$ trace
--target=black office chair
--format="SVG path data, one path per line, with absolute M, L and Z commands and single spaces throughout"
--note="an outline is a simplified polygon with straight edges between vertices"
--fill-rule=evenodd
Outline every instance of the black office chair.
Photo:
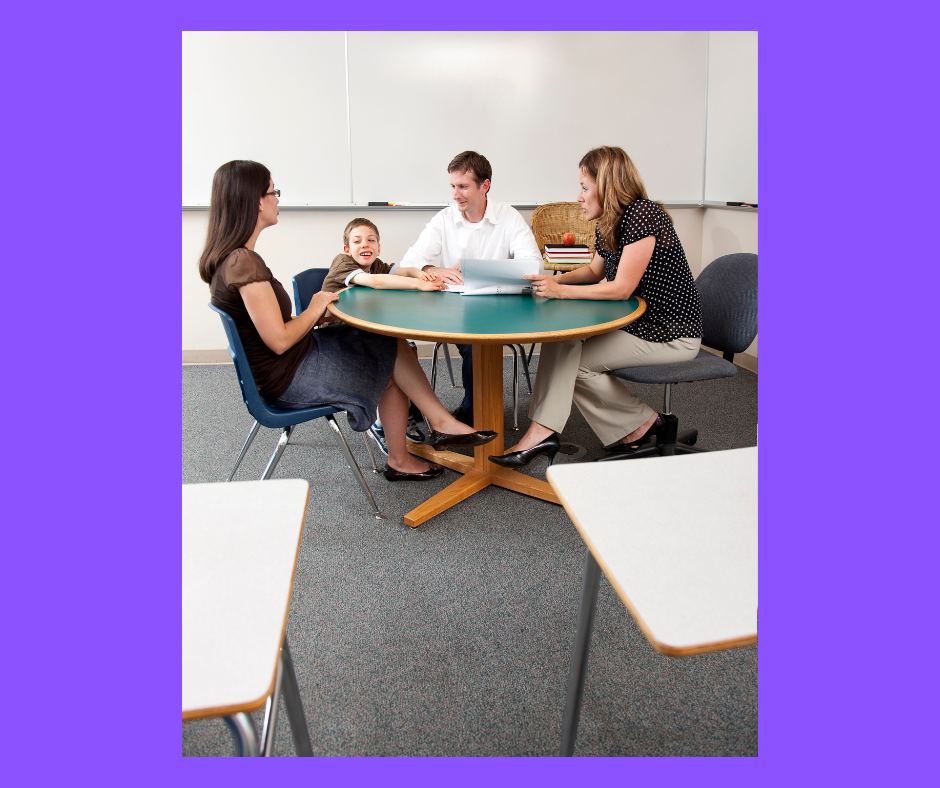
M 663 415 L 666 427 L 654 445 L 643 447 L 630 454 L 607 456 L 597 461 L 605 461 L 701 452 L 705 450 L 695 446 L 698 434 L 696 428 L 678 432 L 678 420 L 671 412 L 671 388 L 673 384 L 715 379 L 734 376 L 738 370 L 732 362 L 735 353 L 743 352 L 753 341 L 757 334 L 758 292 L 758 267 L 756 254 L 736 253 L 720 257 L 704 268 L 695 283 L 700 297 L 703 319 L 703 345 L 723 352 L 722 359 L 702 349 L 695 359 L 680 363 L 613 370 L 611 374 L 623 380 L 633 382 L 665 385 Z

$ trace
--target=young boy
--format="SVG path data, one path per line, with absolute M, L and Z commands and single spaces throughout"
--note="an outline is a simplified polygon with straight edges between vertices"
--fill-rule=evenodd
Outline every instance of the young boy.
M 336 292 L 352 285 L 381 289 L 436 291 L 446 287 L 439 277 L 412 267 L 390 266 L 377 258 L 380 252 L 379 233 L 375 224 L 367 219 L 357 218 L 349 222 L 344 231 L 344 253 L 333 258 L 329 272 L 321 289 L 328 292 Z
M 349 222 L 344 231 L 344 254 L 335 256 L 321 289 L 328 292 L 336 292 L 352 285 L 381 289 L 436 291 L 446 289 L 443 281 L 437 276 L 412 267 L 390 266 L 377 258 L 380 251 L 379 232 L 375 224 L 365 218 L 356 218 Z M 406 434 L 409 440 L 420 443 L 425 439 L 418 424 L 423 418 L 421 413 L 412 403 Z M 382 452 L 388 454 L 383 429 L 378 414 L 376 420 L 368 431 Z

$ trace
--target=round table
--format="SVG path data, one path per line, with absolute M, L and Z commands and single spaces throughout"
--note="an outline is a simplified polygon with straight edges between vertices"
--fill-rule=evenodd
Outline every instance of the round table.
M 504 454 L 504 414 L 502 348 L 503 344 L 542 343 L 595 336 L 620 328 L 639 318 L 647 308 L 644 300 L 636 297 L 623 301 L 557 300 L 521 295 L 463 296 L 444 292 L 386 291 L 354 286 L 339 292 L 339 300 L 328 307 L 329 311 L 344 322 L 377 333 L 402 338 L 473 344 L 473 397 L 474 429 L 496 431 L 499 437 L 484 446 L 475 447 L 473 458 L 455 452 L 434 450 L 430 445 L 409 444 L 409 452 L 460 473 L 462 477 L 404 516 L 404 522 L 413 528 L 491 484 L 559 504 L 557 496 L 548 483 L 491 463 L 488 456 Z

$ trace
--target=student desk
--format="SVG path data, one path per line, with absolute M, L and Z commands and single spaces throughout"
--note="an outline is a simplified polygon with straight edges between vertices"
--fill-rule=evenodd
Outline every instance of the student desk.
M 600 567 L 654 648 L 667 655 L 684 656 L 757 643 L 758 574 L 757 487 L 757 447 L 699 454 L 550 467 L 547 477 L 588 547 L 569 676 L 560 750 L 563 756 L 573 755 L 600 576 Z
M 190 485 L 182 485 L 182 721 L 223 715 L 240 742 L 242 755 L 259 755 L 253 723 L 246 713 L 261 708 L 269 699 L 261 745 L 264 754 L 271 754 L 281 682 L 298 755 L 313 755 L 285 633 L 294 573 L 310 488 L 306 480 L 293 479 Z
M 555 503 L 560 502 L 548 483 L 491 463 L 487 457 L 504 454 L 504 412 L 502 355 L 502 344 L 541 343 L 594 336 L 615 330 L 636 320 L 645 310 L 646 304 L 640 297 L 621 301 L 552 300 L 523 295 L 467 296 L 442 292 L 384 291 L 361 287 L 352 287 L 339 292 L 339 300 L 327 307 L 334 316 L 352 325 L 388 336 L 473 344 L 473 408 L 476 430 L 495 430 L 499 437 L 484 446 L 475 447 L 473 458 L 451 451 L 435 452 L 430 445 L 408 445 L 411 453 L 463 474 L 461 478 L 406 515 L 403 521 L 413 528 L 491 484 Z

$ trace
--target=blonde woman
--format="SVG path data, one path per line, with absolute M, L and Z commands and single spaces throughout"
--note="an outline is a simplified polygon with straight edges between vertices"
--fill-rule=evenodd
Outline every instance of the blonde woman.
M 624 300 L 637 295 L 647 302 L 646 312 L 634 322 L 616 331 L 587 339 L 543 344 L 529 413 L 532 423 L 513 451 L 490 460 L 505 467 L 522 467 L 544 452 L 552 459 L 560 446 L 558 435 L 565 427 L 573 400 L 607 451 L 627 454 L 662 431 L 663 418 L 626 388 L 622 382 L 608 374 L 613 369 L 674 363 L 694 359 L 699 352 L 702 330 L 700 301 L 686 257 L 668 214 L 661 205 L 648 199 L 643 182 L 628 155 L 618 147 L 599 147 L 588 152 L 581 160 L 579 200 L 584 218 L 597 221 L 594 260 L 586 267 L 557 276 L 529 276 L 537 296 L 559 299 Z

